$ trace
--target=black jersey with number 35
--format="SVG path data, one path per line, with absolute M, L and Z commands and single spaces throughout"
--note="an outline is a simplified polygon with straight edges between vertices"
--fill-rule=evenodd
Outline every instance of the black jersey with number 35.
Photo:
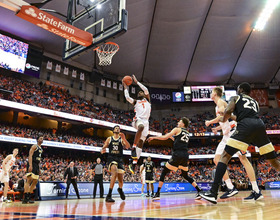
M 174 152 L 177 151 L 188 151 L 189 134 L 189 133 L 185 128 L 181 128 L 181 132 L 178 135 L 174 136 L 173 150 Z
M 259 118 L 258 111 L 259 113 L 259 106 L 257 101 L 249 96 L 244 94 L 240 94 L 237 99 L 235 105 L 234 115 L 236 115 L 237 119 L 237 121 L 240 121 L 245 118 Z

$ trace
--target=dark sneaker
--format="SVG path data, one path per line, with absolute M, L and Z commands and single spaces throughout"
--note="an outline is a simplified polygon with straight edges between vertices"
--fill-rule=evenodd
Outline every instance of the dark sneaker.
M 200 192 L 198 192 L 195 197 L 195 200 L 200 200 L 202 198 L 200 194 Z
M 147 194 L 146 197 L 150 197 L 150 194 Z
M 238 194 L 238 190 L 234 187 L 234 188 L 225 192 L 220 198 L 221 199 L 226 199 L 231 197 L 237 194 Z
M 217 204 L 217 195 L 211 192 L 207 192 L 205 193 L 201 193 L 200 196 L 204 199 L 214 204 Z
M 160 193 L 157 192 L 156 194 L 152 196 L 152 200 L 160 200 Z
M 113 202 L 111 203 L 115 202 L 114 198 L 113 200 L 112 197 L 108 197 L 108 195 L 105 200 L 107 202 Z
M 117 190 L 120 195 L 121 199 L 124 200 L 126 199 L 124 198 L 126 198 L 124 193 L 122 189 L 120 188 L 117 189 Z
M 33 204 L 34 202 L 34 201 L 30 199 L 29 198 L 28 203 Z
M 23 199 L 22 202 L 22 204 L 28 204 L 28 200 L 27 199 Z
M 264 198 L 260 190 L 259 193 L 256 193 L 255 191 L 255 198 L 256 202 L 258 200 L 260 200 Z
M 256 192 L 254 191 L 252 191 L 250 195 L 242 200 L 247 201 L 254 201 L 255 200 L 255 196 Z
M 132 161 L 129 165 L 129 169 L 132 174 L 135 174 L 135 163 L 134 165 Z
M 137 161 L 138 157 L 137 159 L 136 149 L 134 146 L 131 151 L 131 158 L 135 160 L 136 159 Z
M 152 192 L 151 197 L 154 197 L 155 194 L 153 193 Z

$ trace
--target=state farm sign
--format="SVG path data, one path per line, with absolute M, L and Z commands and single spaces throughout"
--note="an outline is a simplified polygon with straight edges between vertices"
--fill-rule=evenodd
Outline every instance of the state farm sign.
M 33 6 L 31 6 L 26 5 L 21 7 L 21 9 L 16 15 L 21 18 L 30 22 L 48 31 L 58 35 L 75 43 L 79 44 L 83 46 L 90 46 L 92 43 L 93 35 L 88 32 L 79 29 L 53 16 L 45 12 L 40 10 Z

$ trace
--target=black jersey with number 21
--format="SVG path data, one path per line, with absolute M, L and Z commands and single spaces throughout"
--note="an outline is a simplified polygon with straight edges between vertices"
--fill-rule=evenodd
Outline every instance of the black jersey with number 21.
M 245 118 L 259 118 L 258 111 L 259 113 L 259 106 L 257 101 L 249 96 L 244 94 L 240 94 L 238 97 L 238 99 L 236 101 L 235 109 L 233 113 L 235 114 L 237 118 L 237 122 L 240 121 Z

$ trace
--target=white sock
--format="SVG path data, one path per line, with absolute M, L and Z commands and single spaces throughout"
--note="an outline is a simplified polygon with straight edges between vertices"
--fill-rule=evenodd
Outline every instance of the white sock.
M 138 147 L 136 147 L 136 153 L 138 160 L 140 158 L 142 151 L 142 149 Z
M 225 182 L 227 186 L 228 189 L 232 190 L 234 187 L 231 181 L 231 179 L 227 179 L 226 181 L 225 179 Z
M 258 193 L 261 191 L 259 189 L 256 181 L 253 181 L 251 182 L 253 191 L 256 191 L 254 192 Z

